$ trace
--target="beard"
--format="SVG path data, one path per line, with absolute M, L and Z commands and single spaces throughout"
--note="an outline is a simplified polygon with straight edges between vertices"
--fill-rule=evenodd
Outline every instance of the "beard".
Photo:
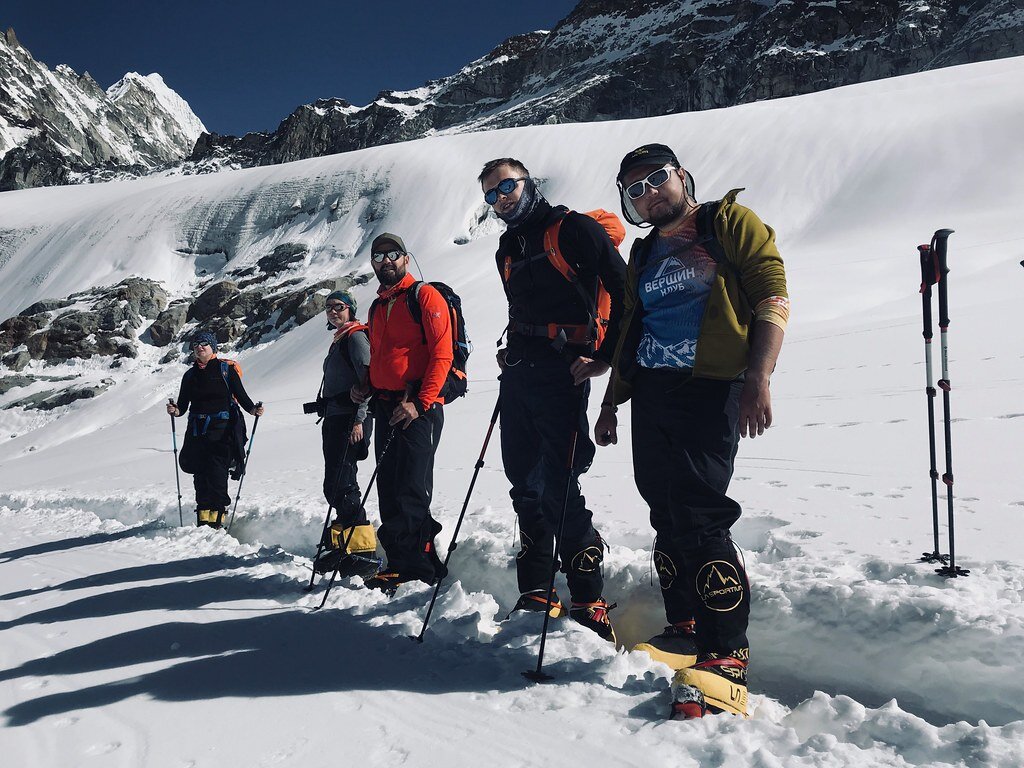
M 652 225 L 659 228 L 671 223 L 676 220 L 682 215 L 686 208 L 686 201 L 684 196 L 677 203 L 664 205 L 658 208 L 657 213 L 649 213 L 648 221 Z
M 377 273 L 379 281 L 384 288 L 389 288 L 395 285 L 403 279 L 406 273 L 406 268 L 392 264 L 390 267 L 383 265 Z

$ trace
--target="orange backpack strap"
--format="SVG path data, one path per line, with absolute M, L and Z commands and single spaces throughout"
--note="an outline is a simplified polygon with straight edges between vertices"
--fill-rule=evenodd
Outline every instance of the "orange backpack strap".
M 562 275 L 568 282 L 576 282 L 576 272 L 568 263 L 562 255 L 558 243 L 559 235 L 563 217 L 547 228 L 544 235 L 544 248 L 550 262 Z

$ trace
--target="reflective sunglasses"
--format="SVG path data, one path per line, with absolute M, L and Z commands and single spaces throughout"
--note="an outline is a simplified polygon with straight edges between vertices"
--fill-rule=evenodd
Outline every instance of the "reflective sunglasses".
M 519 181 L 525 181 L 526 177 L 508 178 L 502 180 L 494 187 L 484 193 L 485 202 L 490 205 L 494 205 L 498 201 L 499 194 L 504 195 L 509 195 L 515 190 L 516 186 Z
M 668 164 L 653 172 L 643 179 L 636 181 L 623 189 L 631 200 L 636 200 L 644 196 L 647 187 L 656 188 L 661 186 L 668 181 L 675 166 Z
M 331 313 L 339 313 L 349 308 L 347 304 L 341 303 L 334 303 L 326 305 L 326 312 Z
M 374 262 L 380 264 L 387 258 L 389 261 L 394 262 L 406 254 L 402 251 L 394 250 L 393 251 L 372 253 L 371 257 Z

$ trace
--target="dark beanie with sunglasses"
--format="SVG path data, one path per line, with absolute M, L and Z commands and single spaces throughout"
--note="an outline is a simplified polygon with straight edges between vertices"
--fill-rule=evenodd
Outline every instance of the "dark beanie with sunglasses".
M 217 351 L 217 340 L 214 334 L 208 331 L 200 331 L 193 336 L 191 340 L 191 346 L 203 344 L 209 345 L 215 354 Z
M 340 301 L 350 308 L 352 317 L 355 318 L 357 311 L 357 305 L 355 299 L 348 291 L 342 290 L 335 290 L 326 297 L 325 302 L 329 302 L 332 300 Z

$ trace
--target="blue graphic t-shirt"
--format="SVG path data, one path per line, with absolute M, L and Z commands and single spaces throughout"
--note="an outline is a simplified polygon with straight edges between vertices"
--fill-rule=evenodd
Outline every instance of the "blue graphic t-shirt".
M 638 280 L 638 294 L 644 310 L 642 322 L 643 334 L 637 353 L 637 362 L 645 368 L 690 368 L 694 367 L 697 342 L 708 297 L 716 276 L 716 263 L 703 246 L 693 244 L 697 238 L 695 220 L 668 235 L 660 234 L 654 242 Z

